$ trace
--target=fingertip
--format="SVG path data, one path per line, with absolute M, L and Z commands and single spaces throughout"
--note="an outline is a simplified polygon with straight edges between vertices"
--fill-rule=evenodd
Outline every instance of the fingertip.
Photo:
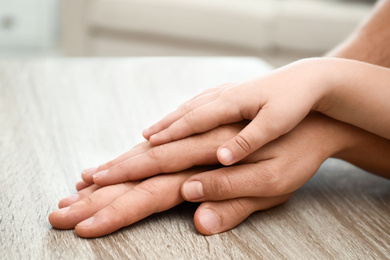
M 94 231 L 93 226 L 93 222 L 94 224 L 96 217 L 94 216 L 92 216 L 82 221 L 75 226 L 75 231 L 78 236 L 86 238 L 97 237 L 98 235 Z
M 92 175 L 97 172 L 97 167 L 92 167 L 90 168 L 85 169 L 82 171 L 82 175 Z
M 78 195 L 80 194 L 74 194 L 61 200 L 59 202 L 58 206 L 60 209 L 68 206 L 78 201 L 80 196 Z
M 218 149 L 217 153 L 217 157 L 220 163 L 226 166 L 228 166 L 234 163 L 234 158 L 233 154 L 230 149 L 226 148 L 227 147 L 223 147 L 219 149 Z
M 49 216 L 48 218 L 51 225 L 56 228 L 59 229 L 69 229 L 73 228 L 73 226 L 64 221 L 64 217 L 67 212 L 69 211 L 70 207 L 66 207 L 62 208 L 52 212 Z
M 151 127 L 148 128 L 143 130 L 142 134 L 145 139 L 149 140 L 151 136 L 152 134 L 153 136 L 153 133 L 151 129 Z
M 77 191 L 80 191 L 90 186 L 92 184 L 89 184 L 83 181 L 78 181 L 80 182 L 76 183 L 75 187 Z
M 79 223 L 75 227 L 75 231 L 78 236 L 86 238 L 100 237 L 111 233 L 123 227 L 121 222 L 117 220 L 119 216 L 107 216 L 101 212 L 86 219 Z
M 51 212 L 48 217 L 48 220 L 51 225 L 56 228 L 58 228 L 56 224 L 57 224 L 56 221 L 56 215 L 55 211 L 53 212 Z
M 90 184 L 94 183 L 92 181 L 92 177 L 95 173 L 96 174 L 98 168 L 94 167 L 93 168 L 89 168 L 82 171 L 81 176 L 84 182 Z
M 201 234 L 206 235 L 211 235 L 223 232 L 223 230 L 221 230 L 222 226 L 222 221 L 220 217 L 215 211 L 209 208 L 199 208 L 196 212 L 194 218 L 194 222 L 197 229 Z
M 149 139 L 150 143 L 154 146 L 162 145 L 163 144 L 169 142 L 169 140 L 162 135 L 157 133 L 157 134 L 152 135 Z
M 203 185 L 200 181 L 193 180 L 195 181 L 186 181 L 181 187 L 181 193 L 184 199 L 188 201 L 197 202 L 203 200 L 204 196 Z
M 152 145 L 156 145 L 156 141 L 159 140 L 157 138 L 157 134 L 153 134 L 155 135 L 150 136 L 149 140 Z
M 110 179 L 109 170 L 105 170 L 100 172 L 92 176 L 93 182 L 95 184 L 102 187 L 105 186 L 112 184 L 116 184 L 114 183 L 116 182 L 112 183 L 112 179 Z
M 49 214 L 48 219 L 49 223 L 54 227 L 54 214 L 53 213 L 55 212 L 53 212 Z

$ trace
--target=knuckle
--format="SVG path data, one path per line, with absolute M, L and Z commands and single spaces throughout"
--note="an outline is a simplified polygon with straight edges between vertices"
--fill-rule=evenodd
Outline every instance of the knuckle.
M 159 195 L 159 190 L 156 185 L 153 184 L 149 182 L 143 182 L 141 183 L 133 188 L 133 189 L 136 193 L 141 194 L 144 196 L 151 197 L 153 198 Z
M 240 199 L 235 199 L 229 201 L 230 212 L 231 216 L 235 218 L 239 218 L 242 216 L 248 215 L 250 210 L 248 206 Z
M 89 208 L 93 207 L 96 202 L 94 198 L 91 196 L 89 196 L 87 197 L 81 201 L 80 200 L 80 205 L 81 203 L 83 208 L 87 207 L 85 208 Z
M 193 102 L 193 99 L 192 99 L 188 101 L 179 106 L 178 111 L 181 112 L 186 112 L 190 110 L 192 106 Z
M 109 172 L 117 172 L 121 173 L 125 172 L 126 174 L 127 170 L 126 164 L 125 162 L 121 162 L 117 164 L 110 169 Z
M 183 118 L 184 122 L 187 128 L 193 133 L 197 132 L 196 131 L 195 127 L 196 123 L 196 115 L 194 111 L 195 110 L 190 110 Z
M 147 199 L 149 205 L 153 205 L 152 207 L 152 211 L 155 212 L 161 211 L 159 209 L 160 204 L 156 203 L 157 199 L 161 197 L 161 192 L 155 184 L 150 183 L 146 182 L 143 182 L 133 188 L 133 191 L 143 197 Z
M 276 169 L 268 169 L 267 171 L 263 171 L 260 175 L 263 188 L 266 191 L 264 192 L 266 196 L 277 196 L 285 193 L 286 187 L 286 182 L 281 173 Z
M 234 191 L 233 184 L 230 179 L 229 177 L 224 174 L 223 174 L 219 176 L 217 175 L 213 175 L 212 180 L 212 191 L 216 197 L 224 199 L 232 196 Z
M 163 173 L 165 168 L 166 168 L 166 160 L 163 159 L 165 152 L 165 148 L 164 144 L 159 146 L 154 147 L 151 149 L 146 153 L 149 158 L 155 163 L 155 165 L 160 173 Z
M 237 107 L 237 111 L 238 110 L 240 114 L 243 119 L 253 120 L 257 115 L 259 113 L 258 109 L 254 109 L 251 107 L 247 106 L 243 106 L 241 107 Z
M 234 139 L 234 141 L 237 145 L 239 147 L 246 153 L 250 153 L 252 151 L 252 147 L 251 143 L 253 143 L 253 138 L 252 138 L 249 136 L 247 136 L 245 137 L 240 134 L 238 134 Z
M 119 222 L 121 226 L 124 226 L 125 224 L 125 220 L 124 216 L 126 211 L 125 212 L 125 208 L 117 203 L 112 203 L 108 205 L 106 209 L 110 212 L 110 216 L 114 216 L 116 220 L 115 222 Z
M 116 213 L 114 214 L 118 213 L 118 215 L 123 212 L 123 207 L 120 206 L 116 203 L 112 203 L 108 205 L 108 207 L 110 211 Z

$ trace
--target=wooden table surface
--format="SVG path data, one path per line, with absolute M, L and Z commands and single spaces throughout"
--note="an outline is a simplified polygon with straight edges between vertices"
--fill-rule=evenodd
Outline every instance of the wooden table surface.
M 105 237 L 94 239 L 79 238 L 71 229 L 65 231 L 53 229 L 47 219 L 49 213 L 56 209 L 59 200 L 75 192 L 74 184 L 79 180 L 81 169 L 100 164 L 120 154 L 142 140 L 141 131 L 181 103 L 204 89 L 223 83 L 252 77 L 271 70 L 268 66 L 257 59 L 241 58 L 140 58 L 136 59 L 86 59 L 4 60 L 0 62 L 0 259 L 116 259 L 120 258 L 143 259 L 363 259 L 390 259 L 390 181 L 370 174 L 341 161 L 329 160 L 322 166 L 316 176 L 300 189 L 290 201 L 283 205 L 267 211 L 255 213 L 235 229 L 221 234 L 207 237 L 197 233 L 192 219 L 196 206 L 189 203 L 183 204 L 171 210 L 153 216 Z

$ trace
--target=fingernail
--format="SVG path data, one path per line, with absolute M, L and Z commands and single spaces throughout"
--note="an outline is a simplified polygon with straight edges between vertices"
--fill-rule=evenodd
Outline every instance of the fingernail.
M 70 208 L 71 207 L 66 207 L 59 209 L 55 211 L 57 213 L 62 215 L 66 213 Z
M 106 170 L 99 172 L 93 175 L 93 179 L 99 178 L 107 175 L 108 171 L 109 170 Z
M 64 198 L 65 199 L 69 201 L 74 202 L 78 200 L 79 196 L 79 194 L 76 194 L 72 195 L 68 197 Z
M 97 169 L 96 167 L 90 167 L 92 168 L 85 169 L 82 171 L 82 175 L 88 174 L 92 174 L 96 173 Z
M 150 127 L 146 129 L 143 131 L 144 136 L 145 135 L 149 135 L 151 132 L 151 128 Z
M 96 217 L 91 217 L 83 221 L 76 225 L 79 227 L 85 227 L 90 226 L 93 222 L 95 218 Z
M 189 200 L 199 200 L 203 198 L 204 197 L 203 186 L 201 182 L 199 181 L 189 181 L 191 182 L 186 182 L 183 187 L 183 192 L 185 197 Z
M 199 219 L 200 223 L 204 229 L 206 229 L 209 233 L 213 234 L 218 233 L 221 227 L 221 220 L 220 218 L 213 210 L 209 209 L 202 209 L 200 213 Z
M 157 134 L 152 135 L 149 139 L 149 141 L 151 141 L 152 142 L 153 140 L 154 142 L 157 136 Z
M 219 156 L 221 160 L 222 160 L 224 164 L 228 164 L 232 162 L 233 160 L 233 155 L 231 151 L 227 148 L 223 148 L 219 150 Z

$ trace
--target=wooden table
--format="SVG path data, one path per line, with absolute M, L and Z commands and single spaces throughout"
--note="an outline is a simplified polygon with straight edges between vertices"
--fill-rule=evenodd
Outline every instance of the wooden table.
M 268 211 L 255 213 L 235 229 L 222 234 L 206 237 L 196 232 L 192 218 L 196 206 L 187 203 L 166 212 L 157 214 L 108 236 L 95 239 L 80 239 L 72 230 L 64 231 L 53 229 L 47 219 L 49 213 L 57 208 L 57 204 L 60 199 L 75 192 L 74 184 L 79 180 L 81 169 L 97 165 L 120 154 L 142 140 L 141 130 L 186 100 L 202 90 L 222 83 L 252 77 L 270 70 L 267 65 L 256 59 L 242 58 L 143 58 L 137 59 L 91 59 L 7 61 L 0 61 L 0 259 L 111 259 L 115 258 L 150 259 L 262 259 L 390 259 L 390 181 L 374 176 L 341 161 L 329 160 L 323 165 L 316 176 L 297 192 L 288 203 Z

